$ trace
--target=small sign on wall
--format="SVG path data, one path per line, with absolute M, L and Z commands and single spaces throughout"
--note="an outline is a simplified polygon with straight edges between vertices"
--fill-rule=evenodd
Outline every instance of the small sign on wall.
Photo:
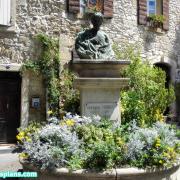
M 31 101 L 31 107 L 36 109 L 40 108 L 40 98 L 38 97 L 33 97 Z
M 180 69 L 176 69 L 176 83 L 180 83 Z

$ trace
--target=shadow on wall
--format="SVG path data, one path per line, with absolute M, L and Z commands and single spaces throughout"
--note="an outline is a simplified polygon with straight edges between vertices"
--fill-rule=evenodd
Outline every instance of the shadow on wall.
M 175 49 L 177 53 L 176 56 L 177 54 L 176 60 L 177 58 L 177 66 L 178 64 L 177 68 L 180 69 L 180 22 L 176 27 L 176 38 L 173 49 Z M 179 122 L 180 125 L 180 82 L 178 83 L 176 83 L 175 86 L 176 104 L 177 117 L 177 121 Z
M 144 50 L 147 51 L 151 50 L 154 42 L 155 42 L 156 38 L 156 34 L 153 32 L 148 31 L 144 31 L 143 40 L 144 38 Z

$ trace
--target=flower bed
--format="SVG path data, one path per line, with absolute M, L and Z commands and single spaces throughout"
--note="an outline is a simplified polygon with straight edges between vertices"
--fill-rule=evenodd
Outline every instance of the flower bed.
M 30 125 L 28 128 L 21 130 L 18 136 L 19 144 L 22 150 L 21 157 L 38 169 L 52 171 L 58 168 L 69 168 L 71 171 L 81 169 L 89 169 L 98 171 L 102 171 L 109 169 L 132 167 L 136 167 L 145 169 L 164 168 L 171 168 L 174 164 L 179 162 L 179 149 L 180 151 L 179 141 L 174 130 L 171 126 L 164 123 L 158 122 L 152 125 L 152 127 L 146 128 L 141 128 L 137 126 L 135 122 L 127 125 L 118 126 L 118 124 L 114 124 L 108 120 L 104 120 L 97 116 L 92 118 L 73 116 L 69 114 L 61 120 L 55 118 L 51 118 L 48 124 L 41 126 L 40 125 L 36 126 Z

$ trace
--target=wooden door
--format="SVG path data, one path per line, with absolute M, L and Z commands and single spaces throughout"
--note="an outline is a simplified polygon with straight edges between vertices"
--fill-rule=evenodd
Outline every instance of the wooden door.
M 16 139 L 17 129 L 20 125 L 20 104 L 21 84 L 21 80 L 19 74 L 15 73 L 0 73 L 0 143 L 12 143 L 16 142 Z
M 6 134 L 7 130 L 7 123 L 6 119 L 7 113 L 7 105 L 6 107 L 7 103 L 7 99 L 6 97 L 2 95 L 2 91 L 1 91 L 2 89 L 0 88 L 0 142 L 7 141 L 7 132 Z M 1 84 L 0 86 L 1 88 Z

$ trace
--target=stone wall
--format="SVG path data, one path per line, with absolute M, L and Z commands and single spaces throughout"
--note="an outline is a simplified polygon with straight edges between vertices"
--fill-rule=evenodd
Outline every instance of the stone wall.
M 73 44 L 73 40 L 77 32 L 79 32 L 86 23 L 86 22 L 81 19 L 77 19 L 74 15 L 66 13 L 66 4 L 65 0 L 17 0 L 16 5 L 16 25 L 13 31 L 0 30 L 0 51 L 1 61 L 6 60 L 13 62 L 21 63 L 29 59 L 33 59 L 37 51 L 34 47 L 33 36 L 39 33 L 44 33 L 58 37 L 60 34 L 62 37 L 66 36 L 68 40 L 72 38 L 71 45 Z M 114 0 L 114 17 L 110 20 L 107 19 L 102 29 L 108 33 L 113 42 L 125 45 L 130 44 L 137 44 L 142 51 L 142 56 L 152 61 L 153 62 L 162 60 L 162 57 L 167 57 L 177 62 L 177 58 L 180 53 L 180 3 L 176 0 L 170 0 L 170 29 L 168 32 L 160 33 L 151 32 L 144 26 L 137 25 L 137 0 Z M 67 43 L 62 45 L 70 47 Z
M 23 71 L 22 75 L 22 79 L 21 98 L 21 127 L 25 127 L 27 126 L 29 121 L 34 121 L 39 122 L 45 120 L 46 114 L 46 89 L 44 84 L 43 77 L 40 75 L 39 74 L 28 71 Z M 32 98 L 36 98 L 34 97 L 39 97 L 40 99 L 40 108 L 36 108 L 38 109 L 32 107 Z
M 36 34 L 43 33 L 59 38 L 60 36 L 61 54 L 61 59 L 63 64 L 67 62 L 71 59 L 71 50 L 74 44 L 74 39 L 76 35 L 83 27 L 87 25 L 87 22 L 82 19 L 78 19 L 72 14 L 67 13 L 66 0 L 16 0 L 16 12 L 15 25 L 10 28 L 5 28 L 0 26 L 0 64 L 9 63 L 16 63 L 20 64 L 31 59 L 37 59 L 38 47 L 36 47 L 33 39 Z M 145 27 L 137 24 L 137 0 L 114 0 L 114 16 L 112 19 L 106 20 L 102 28 L 102 29 L 108 33 L 113 42 L 115 42 L 124 47 L 128 44 L 136 44 L 142 53 L 142 57 L 149 60 L 151 63 L 160 62 L 168 63 L 172 68 L 171 75 L 173 82 L 175 78 L 175 70 L 177 67 L 178 56 L 180 56 L 180 5 L 179 0 L 170 0 L 170 28 L 168 32 L 158 33 L 150 31 Z
M 104 29 L 109 33 L 114 42 L 138 44 L 142 51 L 142 56 L 152 61 L 153 62 L 157 61 L 161 61 L 162 57 L 167 57 L 173 60 L 177 61 L 177 56 L 180 51 L 180 41 L 178 42 L 180 27 L 180 3 L 178 3 L 178 0 L 170 0 L 170 24 L 168 32 L 161 33 L 157 33 L 150 31 L 144 26 L 137 25 L 137 0 L 119 0 L 115 1 L 114 10 L 114 17 L 111 22 L 111 26 L 105 25 Z

